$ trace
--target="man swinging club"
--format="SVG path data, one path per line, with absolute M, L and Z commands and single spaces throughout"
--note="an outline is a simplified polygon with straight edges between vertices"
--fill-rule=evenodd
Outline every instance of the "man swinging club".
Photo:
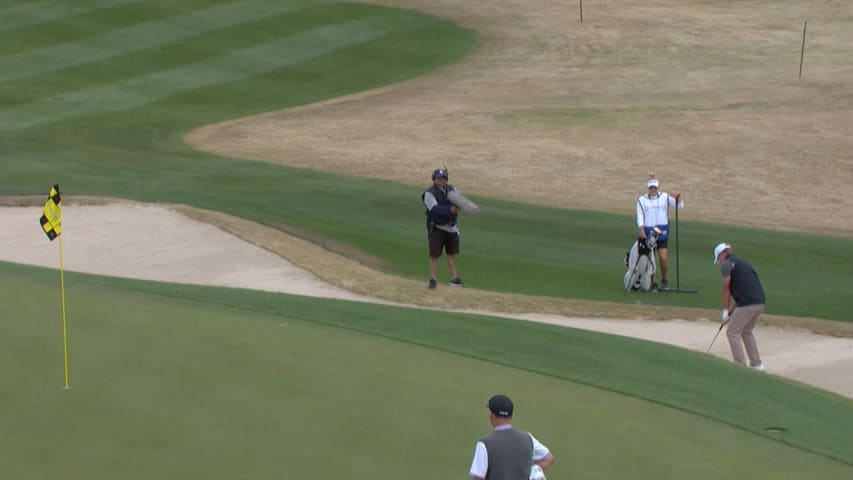
M 753 331 L 765 307 L 765 294 L 757 273 L 753 266 L 732 253 L 732 246 L 726 243 L 719 243 L 714 250 L 714 264 L 719 264 L 722 277 L 721 294 L 722 307 L 721 314 L 721 326 L 728 324 L 726 333 L 734 361 L 760 371 L 764 371 L 764 367 Z

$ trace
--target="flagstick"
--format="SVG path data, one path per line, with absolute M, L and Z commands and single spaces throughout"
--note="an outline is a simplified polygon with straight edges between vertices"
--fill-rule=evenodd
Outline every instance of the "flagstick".
M 61 315 L 62 325 L 63 345 L 64 367 L 64 388 L 70 389 L 69 380 L 68 354 L 67 343 L 66 314 L 65 303 L 64 280 L 63 255 L 62 250 L 62 235 L 59 235 L 59 246 L 60 268 L 60 281 L 61 303 Z

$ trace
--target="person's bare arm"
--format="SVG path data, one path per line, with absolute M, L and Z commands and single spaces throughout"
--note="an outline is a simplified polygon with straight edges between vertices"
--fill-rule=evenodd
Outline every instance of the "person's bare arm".
M 553 463 L 554 459 L 553 455 L 549 452 L 543 459 L 538 460 L 534 462 L 535 464 L 540 466 L 543 470 L 545 470 Z

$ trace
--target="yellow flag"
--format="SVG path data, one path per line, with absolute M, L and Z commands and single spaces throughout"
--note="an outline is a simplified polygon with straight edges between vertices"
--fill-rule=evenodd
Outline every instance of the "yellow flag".
M 59 185 L 55 184 L 50 190 L 48 198 L 45 203 L 43 210 L 43 214 L 40 219 L 43 230 L 50 240 L 52 241 L 61 234 L 61 209 L 60 204 L 61 200 L 60 195 Z

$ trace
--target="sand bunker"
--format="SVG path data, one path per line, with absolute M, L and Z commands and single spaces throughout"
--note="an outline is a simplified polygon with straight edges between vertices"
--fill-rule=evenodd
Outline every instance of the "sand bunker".
M 161 281 L 257 289 L 311 296 L 361 301 L 391 302 L 357 294 L 325 282 L 312 273 L 269 251 L 239 238 L 216 226 L 193 219 L 179 212 L 179 207 L 171 207 L 124 203 L 100 205 L 68 205 L 63 208 L 64 241 L 63 246 L 64 268 L 69 271 Z M 763 325 L 756 332 L 768 373 L 779 375 L 853 398 L 853 338 L 841 338 Z M 639 338 L 705 352 L 716 330 L 716 324 L 709 321 L 670 320 L 666 321 L 607 318 L 586 318 L 557 315 L 487 312 L 479 308 L 465 310 Z M 57 244 L 47 241 L 38 227 L 39 207 L 0 207 L 0 217 L 4 226 L 0 234 L 0 260 L 55 268 L 59 265 Z M 710 353 L 729 359 L 727 342 L 722 334 Z M 343 261 L 334 254 L 328 253 L 330 263 Z M 281 243 L 290 240 L 286 234 L 279 233 Z M 295 258 L 302 253 L 295 249 L 289 253 Z M 426 288 L 419 284 L 424 295 L 430 295 Z

